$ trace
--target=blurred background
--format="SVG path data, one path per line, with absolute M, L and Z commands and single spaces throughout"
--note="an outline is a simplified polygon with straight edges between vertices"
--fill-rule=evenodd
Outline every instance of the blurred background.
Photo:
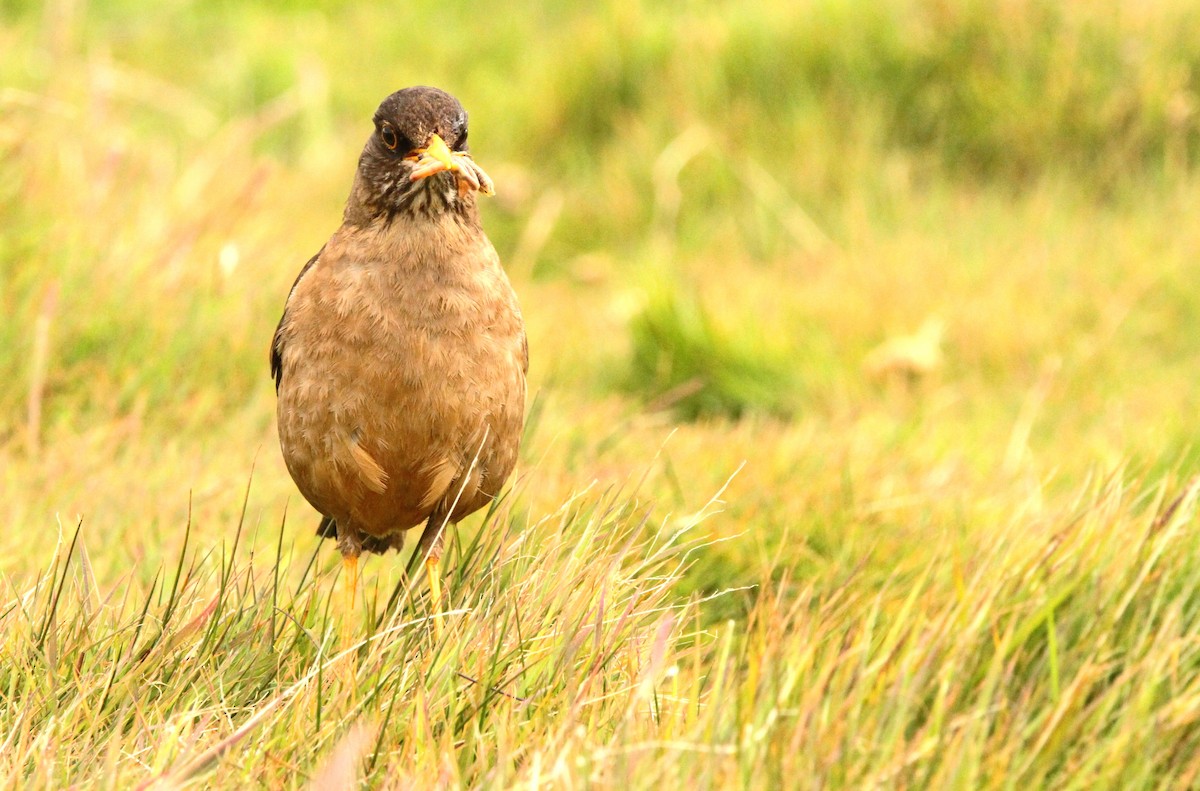
M 42 569 L 60 537 L 82 517 L 97 577 L 109 584 L 128 572 L 147 580 L 178 552 L 189 511 L 199 547 L 227 541 L 245 501 L 253 546 L 272 546 L 287 505 L 288 544 L 310 553 L 316 517 L 295 491 L 278 456 L 267 348 L 292 278 L 335 228 L 376 103 L 401 86 L 431 83 L 455 94 L 472 114 L 472 150 L 499 192 L 483 205 L 484 223 L 517 287 L 531 332 L 531 423 L 514 501 L 518 518 L 536 519 L 586 487 L 625 489 L 665 520 L 700 513 L 728 480 L 723 509 L 702 523 L 715 542 L 696 562 L 689 585 L 714 590 L 775 576 L 915 571 L 939 545 L 986 543 L 988 524 L 1035 516 L 1094 476 L 1183 476 L 1197 469 L 1200 272 L 1200 8 L 1189 2 L 989 0 L 529 3 L 189 2 L 0 1 L 0 575 L 25 579 Z

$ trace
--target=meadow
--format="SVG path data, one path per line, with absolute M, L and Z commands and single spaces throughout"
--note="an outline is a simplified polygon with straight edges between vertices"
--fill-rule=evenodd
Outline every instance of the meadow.
M 7 788 L 1186 788 L 1200 786 L 1200 170 L 1200 9 L 1185 0 L 886 0 L 565 4 L 308 2 L 0 0 L 0 786 Z M 267 348 L 292 278 L 335 228 L 376 103 L 412 83 L 445 87 L 471 111 L 473 154 L 497 184 L 482 217 L 523 302 L 531 351 L 529 422 L 517 475 L 496 507 L 464 521 L 446 555 L 447 634 L 435 639 L 427 591 L 403 587 L 400 557 L 367 560 L 361 610 L 339 608 L 337 552 L 314 536 L 318 516 L 298 494 L 278 454 Z M 359 642 L 339 643 L 345 618 Z

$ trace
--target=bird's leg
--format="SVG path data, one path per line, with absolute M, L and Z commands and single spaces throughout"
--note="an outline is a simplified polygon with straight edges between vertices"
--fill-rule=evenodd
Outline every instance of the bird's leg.
M 343 555 L 343 595 L 345 612 L 348 616 L 354 611 L 356 602 L 356 592 L 358 584 L 358 566 L 359 556 L 355 554 Z
M 349 649 L 355 642 L 354 616 L 356 611 L 356 595 L 359 573 L 359 554 L 345 554 L 343 558 L 343 572 L 342 587 L 343 611 L 341 620 L 340 641 L 343 650 Z
M 420 559 L 424 562 L 429 581 L 431 596 L 431 607 L 435 613 L 442 608 L 442 590 L 440 572 L 440 565 L 445 528 L 449 518 L 435 511 L 429 518 L 416 547 L 409 564 L 410 580 L 416 564 Z M 440 615 L 434 615 L 434 635 L 440 640 L 443 633 Z
M 359 558 L 362 551 L 362 546 L 357 534 L 350 529 L 339 530 L 338 539 L 338 547 L 343 559 L 343 577 L 341 581 L 343 606 L 340 634 L 343 651 L 355 643 L 356 602 L 359 577 Z
M 439 558 L 431 554 L 425 562 L 431 593 L 431 606 L 435 611 L 441 609 L 442 593 L 441 587 Z M 440 615 L 435 612 L 434 619 L 434 630 L 436 638 L 440 640 L 443 635 L 443 628 Z
M 335 672 L 344 685 L 353 690 L 357 689 L 356 680 L 358 665 L 357 650 L 352 650 L 357 646 L 359 638 L 354 624 L 361 622 L 356 618 L 356 593 L 359 577 L 359 552 L 343 553 L 343 577 L 341 581 L 343 610 L 339 626 L 339 652 L 347 652 L 347 656 L 338 666 Z

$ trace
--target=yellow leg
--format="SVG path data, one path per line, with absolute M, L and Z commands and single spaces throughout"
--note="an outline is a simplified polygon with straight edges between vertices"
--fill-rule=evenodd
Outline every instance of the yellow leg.
M 353 626 L 355 622 L 356 600 L 356 592 L 358 585 L 358 555 L 343 555 L 343 600 L 344 610 L 342 614 L 342 626 L 341 633 L 343 649 L 347 648 L 354 643 L 355 632 Z
M 345 580 L 343 579 L 345 604 L 348 612 L 354 609 L 356 601 L 356 592 L 358 581 L 358 556 L 354 555 L 347 555 L 343 557 L 343 568 Z
M 431 594 L 431 608 L 436 613 L 442 609 L 442 590 L 440 574 L 439 558 L 431 554 L 426 560 L 426 570 L 428 577 Z M 443 635 L 443 627 L 440 615 L 435 614 L 433 621 L 435 636 L 440 642 Z
M 437 512 L 431 514 L 408 564 L 407 573 L 409 579 L 414 579 L 413 575 L 420 561 L 423 557 L 429 581 L 431 596 L 430 604 L 432 612 L 437 613 L 442 610 L 442 590 L 439 563 L 442 553 L 442 545 L 444 529 L 448 523 L 444 514 Z M 435 637 L 440 640 L 443 634 L 443 627 L 440 616 L 435 615 L 433 620 L 434 624 Z

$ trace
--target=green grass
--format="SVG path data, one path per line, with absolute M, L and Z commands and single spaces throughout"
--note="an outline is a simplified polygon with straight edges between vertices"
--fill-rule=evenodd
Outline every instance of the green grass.
M 282 1 L 263 4 L 0 3 L 0 754 L 3 787 L 462 787 L 1185 788 L 1200 785 L 1199 336 L 1200 15 L 1191 3 L 970 2 L 616 3 L 588 11 L 505 3 L 486 14 L 460 3 L 418 3 L 407 9 Z M 386 93 L 413 82 L 447 87 L 471 110 L 473 151 L 498 184 L 483 217 L 520 294 L 531 336 L 531 422 L 513 487 L 493 513 L 464 521 L 448 555 L 447 636 L 434 639 L 426 590 L 402 591 L 396 557 L 365 563 L 366 600 L 348 624 L 359 644 L 342 652 L 336 553 L 313 535 L 317 517 L 295 491 L 278 454 L 265 350 L 292 277 L 335 227 L 371 111 Z M 932 321 L 944 328 L 940 340 L 897 343 Z

